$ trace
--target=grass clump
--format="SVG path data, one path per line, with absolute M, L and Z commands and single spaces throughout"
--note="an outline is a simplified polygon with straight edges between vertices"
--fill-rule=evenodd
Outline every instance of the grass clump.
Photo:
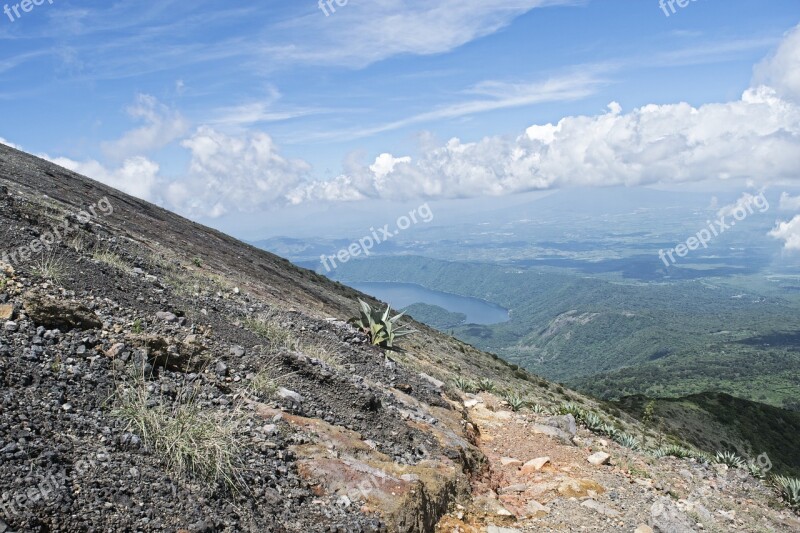
M 118 254 L 109 247 L 102 248 L 96 248 L 92 255 L 92 259 L 96 261 L 110 266 L 121 271 L 127 271 L 131 269 L 131 266 Z
M 43 254 L 33 265 L 33 272 L 44 279 L 52 281 L 55 285 L 60 285 L 65 273 L 65 268 L 63 262 L 53 254 L 47 255 Z
M 236 436 L 239 420 L 237 413 L 214 413 L 200 407 L 193 397 L 169 405 L 161 398 L 152 398 L 143 379 L 121 385 L 116 398 L 116 407 L 112 412 L 126 424 L 126 430 L 138 434 L 145 446 L 160 457 L 173 475 L 195 479 L 213 486 L 221 486 L 237 492 L 244 489 L 240 459 L 242 455 Z
M 288 329 L 281 326 L 273 316 L 264 315 L 254 318 L 249 318 L 244 321 L 244 326 L 256 334 L 269 340 L 270 346 L 270 352 L 275 353 L 285 350 L 290 351 L 298 351 L 299 344 L 293 333 Z

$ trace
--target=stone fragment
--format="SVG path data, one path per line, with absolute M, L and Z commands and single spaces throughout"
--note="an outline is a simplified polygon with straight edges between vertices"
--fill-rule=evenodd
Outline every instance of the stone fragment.
M 528 474 L 540 471 L 544 466 L 550 462 L 550 457 L 541 457 L 539 458 L 533 459 L 525 463 L 521 468 L 521 472 L 524 474 Z
M 596 466 L 606 465 L 610 462 L 611 456 L 604 452 L 596 452 L 587 458 L 588 462 Z

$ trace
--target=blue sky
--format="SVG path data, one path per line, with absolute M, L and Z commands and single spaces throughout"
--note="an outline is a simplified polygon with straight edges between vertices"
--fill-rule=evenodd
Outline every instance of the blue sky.
M 796 186 L 800 167 L 800 4 L 795 0 L 694 1 L 667 17 L 656 0 L 458 0 L 351 0 L 327 14 L 312 0 L 245 2 L 161 2 L 47 0 L 16 17 L 13 2 L 0 20 L 0 139 L 94 178 L 221 228 L 257 232 L 259 218 L 303 220 L 310 213 L 366 203 L 508 196 L 563 187 L 693 185 L 702 181 L 727 186 Z

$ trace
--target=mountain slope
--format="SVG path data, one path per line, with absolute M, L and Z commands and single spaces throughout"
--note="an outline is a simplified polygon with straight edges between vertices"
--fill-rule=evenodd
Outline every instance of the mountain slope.
M 670 506 L 667 520 L 661 511 L 667 491 L 686 486 L 678 480 L 681 465 L 606 443 L 611 464 L 588 468 L 586 458 L 604 444 L 584 427 L 571 432 L 571 417 L 545 415 L 567 401 L 598 412 L 621 432 L 640 433 L 642 428 L 622 411 L 611 417 L 597 402 L 557 386 L 420 324 L 410 323 L 418 332 L 402 342 L 405 352 L 385 354 L 344 321 L 356 312 L 359 293 L 222 234 L 26 154 L 0 145 L 0 233 L 4 263 L 0 267 L 0 531 L 98 531 L 421 532 L 484 531 L 503 524 L 536 529 L 535 519 L 503 497 L 507 488 L 494 475 L 504 464 L 491 440 L 507 421 L 521 416 L 509 453 L 537 451 L 563 460 L 547 480 L 530 480 L 531 488 L 545 490 L 552 509 L 544 530 L 572 531 L 609 525 L 605 516 L 586 506 L 569 513 L 575 499 L 546 487 L 593 478 L 604 488 L 590 496 L 595 505 L 612 505 L 612 495 L 621 495 L 630 511 L 612 523 L 627 530 L 647 521 L 658 531 L 690 520 L 687 509 Z M 753 511 L 769 508 L 759 522 L 776 530 L 797 529 L 799 523 L 764 485 L 750 479 L 709 497 L 687 491 L 687 502 L 714 510 L 739 510 L 738 526 L 754 524 Z M 622 460 L 648 461 L 659 481 L 632 495 Z M 538 411 L 515 416 L 497 396 L 511 392 L 539 405 Z M 696 483 L 722 483 L 728 474 L 703 465 Z M 468 389 L 472 380 L 488 391 L 480 395 L 456 390 L 454 382 Z M 712 517 L 707 525 L 726 524 L 727 518 Z M 492 512 L 480 511 L 489 500 Z

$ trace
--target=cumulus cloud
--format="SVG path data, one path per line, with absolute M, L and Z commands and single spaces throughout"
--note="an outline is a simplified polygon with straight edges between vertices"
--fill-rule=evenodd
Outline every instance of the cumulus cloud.
M 781 97 L 800 102 L 800 25 L 789 32 L 775 52 L 756 67 L 754 79 L 757 84 L 767 85 L 774 88 Z
M 438 197 L 465 197 L 481 195 L 498 195 L 564 186 L 642 185 L 707 180 L 757 179 L 762 183 L 796 180 L 800 161 L 800 107 L 779 97 L 773 89 L 761 86 L 746 91 L 739 101 L 694 107 L 688 104 L 648 105 L 624 114 L 620 104 L 611 103 L 607 112 L 599 115 L 565 117 L 556 124 L 536 124 L 514 139 L 488 137 L 476 142 L 466 142 L 454 137 L 442 145 L 428 149 L 413 161 L 403 160 L 388 168 L 383 162 L 396 160 L 392 154 L 382 154 L 368 170 L 372 179 L 354 179 L 352 184 L 360 195 L 377 198 Z
M 775 229 L 774 229 L 768 234 L 772 237 L 784 241 L 784 249 L 792 251 L 800 251 L 800 215 L 796 215 L 791 221 L 785 222 L 779 222 Z
M 310 165 L 304 161 L 285 158 L 279 154 L 278 148 L 270 136 L 260 132 L 249 132 L 233 136 L 222 133 L 208 126 L 202 126 L 180 144 L 191 152 L 191 160 L 186 176 L 170 184 L 166 192 L 166 199 L 181 210 L 190 214 L 216 217 L 232 211 L 247 211 L 287 202 L 288 194 L 299 185 L 310 170 Z
M 69 170 L 96 180 L 136 197 L 151 201 L 157 200 L 156 193 L 156 187 L 159 180 L 158 175 L 160 168 L 158 164 L 144 157 L 138 156 L 126 159 L 121 166 L 115 169 L 110 169 L 94 159 L 82 162 L 63 157 L 51 158 L 45 155 L 41 157 Z
M 132 155 L 140 155 L 163 147 L 184 135 L 188 130 L 189 122 L 179 113 L 162 104 L 154 97 L 144 94 L 138 94 L 135 104 L 128 108 L 129 115 L 136 120 L 144 122 L 143 126 L 126 132 L 120 139 L 103 143 L 102 147 L 105 153 L 114 159 L 123 159 Z
M 783 192 L 780 199 L 780 204 L 779 208 L 783 211 L 800 211 L 800 196 L 791 196 L 788 192 Z

